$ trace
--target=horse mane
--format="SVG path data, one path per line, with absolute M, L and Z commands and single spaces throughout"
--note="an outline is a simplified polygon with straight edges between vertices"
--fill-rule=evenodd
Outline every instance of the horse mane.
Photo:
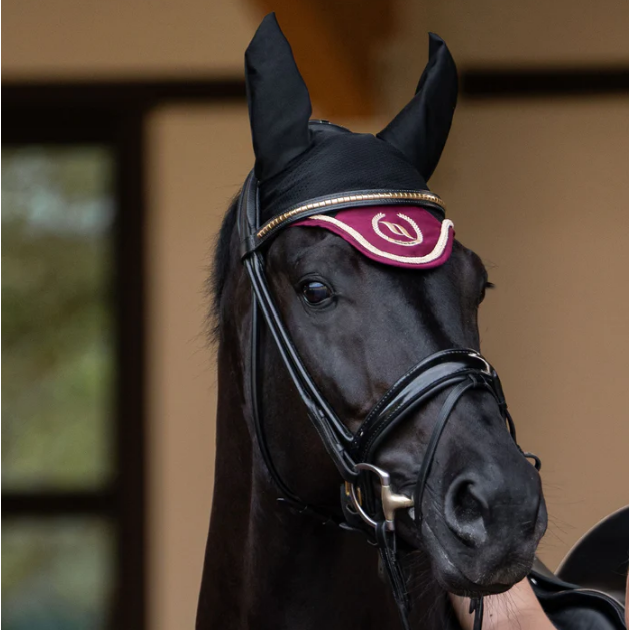
M 219 231 L 215 239 L 213 259 L 211 265 L 211 269 L 207 287 L 210 299 L 209 326 L 209 335 L 211 342 L 219 342 L 223 322 L 222 317 L 223 309 L 221 308 L 223 291 L 230 271 L 230 265 L 232 257 L 231 246 L 232 234 L 236 224 L 238 195 L 231 202 L 225 214 Z

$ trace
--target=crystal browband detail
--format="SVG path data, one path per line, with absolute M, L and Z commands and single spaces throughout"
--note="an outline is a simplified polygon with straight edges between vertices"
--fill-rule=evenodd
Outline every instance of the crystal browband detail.
M 264 225 L 257 233 L 258 239 L 262 238 L 272 230 L 289 219 L 291 219 L 304 212 L 346 204 L 364 201 L 393 200 L 401 200 L 422 201 L 434 204 L 445 210 L 446 208 L 445 204 L 441 198 L 435 194 L 427 191 L 420 192 L 403 192 L 369 193 L 343 196 L 310 203 L 300 206 L 284 213 L 276 217 Z

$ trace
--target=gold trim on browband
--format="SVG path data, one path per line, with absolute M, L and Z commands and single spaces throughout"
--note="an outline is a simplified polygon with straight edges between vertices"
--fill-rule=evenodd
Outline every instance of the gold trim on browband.
M 270 231 L 287 220 L 304 211 L 317 209 L 328 206 L 332 206 L 352 202 L 395 199 L 405 199 L 430 202 L 436 204 L 445 210 L 445 205 L 441 198 L 434 194 L 427 191 L 425 192 L 403 192 L 381 193 L 369 193 L 333 198 L 307 204 L 286 212 L 273 219 L 263 226 L 257 233 L 257 238 L 262 238 Z

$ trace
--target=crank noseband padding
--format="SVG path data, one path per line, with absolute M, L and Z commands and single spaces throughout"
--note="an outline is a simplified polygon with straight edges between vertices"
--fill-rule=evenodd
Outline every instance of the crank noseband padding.
M 422 517 L 422 499 L 437 447 L 447 423 L 456 405 L 464 394 L 471 389 L 483 389 L 492 394 L 514 440 L 513 423 L 507 412 L 500 382 L 495 370 L 477 351 L 470 349 L 449 349 L 431 355 L 412 368 L 391 387 L 373 408 L 359 428 L 350 447 L 351 455 L 355 461 L 371 463 L 379 447 L 390 432 L 413 411 L 444 390 L 449 392 L 437 415 L 426 451 L 421 462 L 414 494 L 414 514 L 418 525 Z M 375 514 L 378 510 L 371 484 L 364 474 L 359 477 L 359 485 L 368 507 Z
M 374 452 L 389 431 L 408 414 L 431 397 L 466 378 L 470 374 L 477 374 L 491 389 L 495 379 L 494 372 L 486 360 L 473 349 L 450 349 L 435 353 L 413 367 L 393 385 L 375 405 L 359 428 L 350 447 L 350 451 L 357 461 L 370 462 Z

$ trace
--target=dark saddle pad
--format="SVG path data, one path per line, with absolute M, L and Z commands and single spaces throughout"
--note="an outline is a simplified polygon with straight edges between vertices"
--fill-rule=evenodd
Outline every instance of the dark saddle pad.
M 537 560 L 529 577 L 531 585 L 548 617 L 558 630 L 625 630 L 624 612 L 629 550 L 628 543 L 628 508 L 624 507 L 600 522 L 581 538 L 565 558 L 555 575 Z

